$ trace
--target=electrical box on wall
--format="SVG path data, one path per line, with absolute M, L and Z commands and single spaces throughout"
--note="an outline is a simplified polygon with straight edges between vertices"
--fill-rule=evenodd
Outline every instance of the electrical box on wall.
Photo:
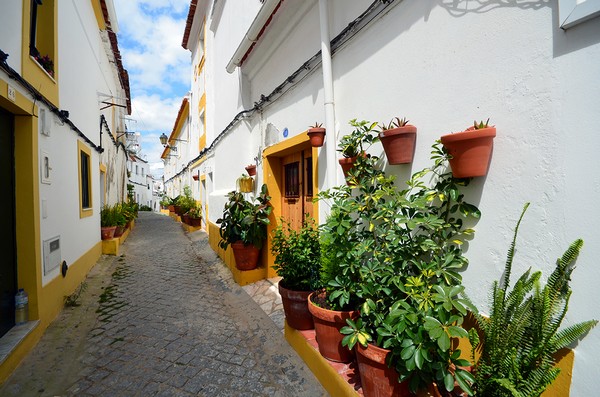
M 61 262 L 60 236 L 56 236 L 52 238 L 43 241 L 43 253 L 44 261 L 43 259 L 44 275 L 49 274 L 53 270 L 58 268 Z

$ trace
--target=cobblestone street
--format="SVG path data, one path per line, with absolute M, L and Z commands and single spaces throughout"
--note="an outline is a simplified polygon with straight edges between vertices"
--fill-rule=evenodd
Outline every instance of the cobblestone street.
M 103 256 L 90 273 L 78 306 L 65 308 L 37 345 L 0 389 L 0 396 L 309 396 L 314 397 L 327 395 L 320 384 L 284 339 L 280 328 L 243 289 L 233 282 L 229 272 L 208 245 L 207 235 L 203 232 L 185 233 L 181 226 L 169 217 L 141 211 L 134 228 L 123 246 L 121 257 Z

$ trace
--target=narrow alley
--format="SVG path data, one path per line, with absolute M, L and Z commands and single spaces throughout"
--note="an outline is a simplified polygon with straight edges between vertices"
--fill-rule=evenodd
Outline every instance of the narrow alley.
M 185 233 L 180 224 L 167 217 L 140 211 L 135 228 L 123 246 L 123 254 L 118 257 L 103 256 L 89 274 L 76 306 L 65 308 L 37 345 L 0 389 L 0 396 L 322 396 L 326 394 L 314 376 L 286 342 L 280 329 L 245 291 L 231 280 L 231 275 L 210 248 L 204 232 Z

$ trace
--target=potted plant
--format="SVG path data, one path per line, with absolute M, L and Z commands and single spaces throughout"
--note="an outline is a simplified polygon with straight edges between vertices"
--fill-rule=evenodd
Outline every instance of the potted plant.
M 519 225 L 530 203 L 526 203 L 516 226 L 508 253 L 502 278 L 492 284 L 489 318 L 485 316 L 472 306 L 477 326 L 469 331 L 470 341 L 473 347 L 473 360 L 475 348 L 479 351 L 480 355 L 473 372 L 475 376 L 473 390 L 477 396 L 539 396 L 558 376 L 560 369 L 555 367 L 554 354 L 583 337 L 597 324 L 598 320 L 591 320 L 571 325 L 563 329 L 558 329 L 566 314 L 571 293 L 569 283 L 575 262 L 584 242 L 580 239 L 574 241 L 563 255 L 557 260 L 555 269 L 548 279 L 545 285 L 541 284 L 542 275 L 540 271 L 531 272 L 530 268 L 510 287 L 512 268 Z
M 117 219 L 116 212 L 114 207 L 106 204 L 101 208 L 100 218 L 101 226 L 101 240 L 108 240 L 114 237 L 115 230 L 117 226 Z
M 281 297 L 287 324 L 294 329 L 305 330 L 314 328 L 313 318 L 308 308 L 308 297 L 310 293 L 320 288 L 320 254 L 319 233 L 312 218 L 307 217 L 303 222 L 301 229 L 296 231 L 283 218 L 275 231 L 271 243 L 271 252 L 275 256 L 274 269 L 281 278 L 278 284 L 279 292 Z
M 54 78 L 54 64 L 52 59 L 47 55 L 42 56 L 41 53 L 34 57 L 37 62 L 50 76 Z
M 478 208 L 465 202 L 460 190 L 468 181 L 452 178 L 451 173 L 444 173 L 447 159 L 439 145 L 435 144 L 432 153 L 433 166 L 416 173 L 407 184 L 409 189 L 399 190 L 394 186 L 394 178 L 375 168 L 373 164 L 357 164 L 353 173 L 358 182 L 356 192 L 344 186 L 323 194 L 333 200 L 330 219 L 325 224 L 323 234 L 334 242 L 338 269 L 329 284 L 328 295 L 352 304 L 360 312 L 359 319 L 347 319 L 347 325 L 340 330 L 344 336 L 342 345 L 352 349 L 359 343 L 356 353 L 365 396 L 381 395 L 372 390 L 384 390 L 393 396 L 428 388 L 435 384 L 450 390 L 454 388 L 454 382 L 469 384 L 470 376 L 462 367 L 469 366 L 468 362 L 459 359 L 460 351 L 455 350 L 450 343 L 451 338 L 468 335 L 461 325 L 466 312 L 465 303 L 459 295 L 463 289 L 459 272 L 468 263 L 461 250 L 461 240 L 474 232 L 463 227 L 463 218 L 467 216 L 479 217 Z
M 326 134 L 326 129 L 322 127 L 322 123 L 317 123 L 317 122 L 308 128 L 307 133 L 310 139 L 311 145 L 313 147 L 322 147 L 324 143 L 324 139 Z
M 188 218 L 190 226 L 197 227 L 201 226 L 202 219 L 202 215 L 201 206 L 197 204 L 194 204 L 189 210 L 187 213 Z
M 466 178 L 486 175 L 490 161 L 493 145 L 493 140 L 496 135 L 496 130 L 495 126 L 489 126 L 489 117 L 486 122 L 480 121 L 479 124 L 476 120 L 472 126 L 461 132 L 444 135 L 441 137 L 441 141 L 450 156 L 450 165 L 454 177 L 459 178 Z
M 126 228 L 127 223 L 127 219 L 125 215 L 124 209 L 122 204 L 117 204 L 115 207 L 115 212 L 116 224 L 117 226 L 114 233 L 114 237 L 121 237 L 123 234 Z
M 338 145 L 338 150 L 344 158 L 338 159 L 346 177 L 348 177 L 350 170 L 359 157 L 366 157 L 365 151 L 378 139 L 375 129 L 378 123 L 371 123 L 365 120 L 359 121 L 353 119 L 348 122 L 355 129 L 349 134 L 343 136 Z
M 233 191 L 228 194 L 228 202 L 224 205 L 223 216 L 215 222 L 220 226 L 219 232 L 221 239 L 218 246 L 225 250 L 231 244 L 237 268 L 241 270 L 253 270 L 257 265 L 259 252 L 267 236 L 267 227 L 272 208 L 269 204 L 270 197 L 267 193 L 267 185 L 263 184 L 259 196 L 252 200 L 246 200 L 241 192 Z
M 388 160 L 388 164 L 402 164 L 411 163 L 414 155 L 417 129 L 414 125 L 408 124 L 408 119 L 395 117 L 387 124 L 379 124 L 380 129 L 379 138 L 382 144 Z
M 246 174 L 242 174 L 237 180 L 236 183 L 240 192 L 245 193 L 249 193 L 253 191 L 253 187 L 254 187 L 253 183 L 254 181 L 252 177 Z
M 256 174 L 256 165 L 254 164 L 250 164 L 246 166 L 245 168 L 246 172 L 247 170 L 248 176 L 255 176 Z

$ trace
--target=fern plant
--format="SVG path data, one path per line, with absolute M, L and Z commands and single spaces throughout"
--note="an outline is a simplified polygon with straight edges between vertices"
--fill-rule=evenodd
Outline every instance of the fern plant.
M 491 298 L 491 312 L 489 317 L 484 317 L 477 310 L 473 311 L 480 333 L 471 328 L 469 338 L 473 348 L 472 354 L 474 359 L 475 349 L 481 344 L 481 355 L 474 370 L 475 380 L 473 387 L 476 395 L 490 397 L 517 396 L 521 397 L 538 396 L 555 380 L 560 371 L 555 365 L 553 355 L 559 350 L 568 346 L 585 335 L 597 324 L 596 320 L 586 321 L 558 330 L 566 314 L 571 293 L 569 282 L 575 261 L 584 243 L 581 239 L 575 240 L 557 262 L 556 267 L 544 287 L 540 284 L 541 271 L 534 272 L 530 269 L 520 276 L 511 290 L 509 287 L 517 236 L 520 223 L 529 205 L 526 203 L 515 228 L 502 279 L 493 283 Z

